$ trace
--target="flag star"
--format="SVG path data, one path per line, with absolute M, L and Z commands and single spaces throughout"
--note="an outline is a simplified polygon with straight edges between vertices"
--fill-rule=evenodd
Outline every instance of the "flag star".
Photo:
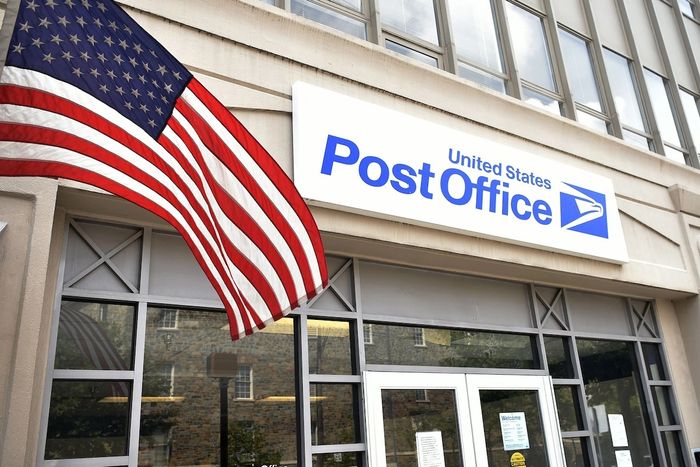
M 168 100 L 166 96 L 162 95 L 161 98 L 162 101 L 167 104 L 168 102 Z
M 70 8 L 74 8 L 72 7 L 76 5 L 75 4 L 73 0 L 65 0 L 65 4 Z
M 123 29 L 127 34 L 132 35 L 132 31 L 129 27 L 125 25 L 123 28 Z
M 167 72 L 167 70 L 165 66 L 161 65 L 155 70 L 160 73 L 163 77 Z
M 147 94 L 147 96 L 151 98 L 151 99 L 155 99 L 155 96 L 153 92 L 152 91 L 148 91 Z
M 51 53 L 47 53 L 49 54 L 43 54 L 42 62 L 43 61 L 47 61 L 50 65 L 54 59 L 55 60 Z
M 103 25 L 99 18 L 95 18 L 93 21 L 93 22 L 98 28 L 98 29 L 102 28 Z
M 32 41 L 32 45 L 33 45 L 39 48 L 43 45 L 46 44 L 39 38 L 34 38 Z
M 104 54 L 105 53 L 98 53 L 97 55 L 97 59 L 101 61 L 100 62 L 104 64 L 107 60 Z
M 87 41 L 93 46 L 95 46 L 96 45 L 98 41 L 95 39 L 94 35 L 88 35 L 87 37 Z
M 156 107 L 156 109 L 155 110 L 158 115 L 161 116 L 164 114 L 160 107 Z
M 102 12 L 104 13 L 107 9 L 103 2 L 98 2 L 97 4 L 97 8 Z
M 147 72 L 150 72 L 151 70 L 150 66 L 148 62 L 142 62 L 142 64 L 144 68 Z
M 117 31 L 118 29 L 118 27 L 115 21 L 109 21 L 108 27 L 114 31 Z
M 134 43 L 133 48 L 137 53 L 137 54 L 141 54 L 143 52 L 143 48 L 142 48 L 141 44 L 137 43 Z
M 89 0 L 82 0 L 82 4 L 88 11 L 92 6 L 89 2 Z
M 147 81 L 144 75 L 139 75 L 138 79 L 140 79 L 138 80 L 142 82 L 141 83 L 145 85 Z
M 76 22 L 82 27 L 86 27 L 84 26 L 88 23 L 82 18 L 84 17 L 80 16 L 76 18 Z
M 149 125 L 153 128 L 157 127 L 156 126 L 156 124 L 154 120 L 153 119 L 149 119 L 148 121 L 148 125 Z
M 84 74 L 78 66 L 77 68 L 73 68 L 72 74 L 76 75 L 79 78 Z
M 151 49 L 150 52 L 153 57 L 158 58 L 156 53 L 155 51 Z
M 113 81 L 117 77 L 113 70 L 109 69 L 108 68 L 107 75 L 107 76 L 113 79 Z
M 33 0 L 32 0 L 28 2 L 26 6 L 27 9 L 31 9 L 32 11 L 36 11 L 36 7 L 37 8 L 40 6 Z
M 66 16 L 62 16 L 58 18 L 57 22 L 64 27 L 68 27 L 66 26 L 71 23 L 68 21 Z
M 12 52 L 22 54 L 22 51 L 27 48 L 25 47 L 20 43 L 19 43 L 12 46 L 13 48 Z
M 164 86 L 165 91 L 166 90 L 168 94 L 173 93 L 172 84 L 168 84 Z
M 112 36 L 106 36 L 104 40 L 104 41 L 110 48 L 114 43 L 114 42 L 111 37 Z
M 156 88 L 160 88 L 159 82 L 155 79 L 151 81 L 153 86 Z
M 26 23 L 20 23 L 20 31 L 29 33 L 29 29 L 33 28 L 33 26 L 29 25 L 29 21 L 28 20 L 24 22 Z
M 105 93 L 108 93 L 109 91 L 109 89 L 106 84 L 102 84 L 99 86 L 99 90 Z
M 58 33 L 54 35 L 51 35 L 51 40 L 50 42 L 60 45 L 60 44 L 63 40 Z
M 177 80 L 182 80 L 180 72 L 174 72 L 173 75 Z
M 55 1 L 56 0 L 46 0 L 45 6 L 52 8 L 53 10 L 57 5 Z
M 134 97 L 138 99 L 141 95 L 138 89 L 137 88 L 133 88 L 131 91 L 131 93 Z
M 123 72 L 123 78 L 128 82 L 129 82 L 133 79 L 129 72 L 125 72 L 124 74 Z
M 48 17 L 46 17 L 41 19 L 40 20 L 39 25 L 48 29 L 49 25 L 54 24 L 50 21 L 49 21 Z
M 101 75 L 97 69 L 98 68 L 94 68 L 90 70 L 90 75 L 91 75 L 96 78 L 97 78 Z
M 69 41 L 74 43 L 76 46 L 81 40 L 77 34 L 72 34 L 70 35 L 69 36 Z
M 134 107 L 133 106 L 131 103 L 132 102 L 126 101 L 125 106 L 128 110 L 133 110 Z
M 82 58 L 86 62 L 90 60 L 91 58 L 87 51 L 84 51 L 80 53 L 80 58 Z
M 129 62 L 134 68 L 138 66 L 138 63 L 135 58 L 131 57 L 129 57 Z
M 119 87 L 116 87 L 115 91 L 119 94 L 123 96 L 125 93 L 125 92 L 121 86 L 117 86 Z
M 145 113 L 148 113 L 149 111 L 148 107 L 144 104 L 141 104 L 139 108 Z
M 71 51 L 66 51 L 62 53 L 62 58 L 68 61 L 72 60 L 74 58 L 70 52 Z
M 119 46 L 123 48 L 125 51 L 128 47 L 128 45 L 126 41 L 126 40 L 120 40 L 119 42 Z
M 124 61 L 119 54 L 114 54 L 114 61 L 116 61 L 120 66 Z

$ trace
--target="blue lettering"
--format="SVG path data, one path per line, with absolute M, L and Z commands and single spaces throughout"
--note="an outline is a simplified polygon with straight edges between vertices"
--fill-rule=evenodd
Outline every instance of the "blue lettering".
M 359 173 L 362 180 L 368 185 L 375 187 L 380 187 L 386 184 L 389 178 L 389 169 L 385 161 L 375 156 L 367 156 L 360 161 L 359 168 Z M 374 163 L 380 167 L 379 175 L 376 179 L 372 179 L 369 175 L 369 166 Z
M 397 192 L 405 194 L 411 194 L 415 193 L 417 186 L 416 182 L 413 177 L 417 175 L 415 170 L 411 167 L 405 164 L 395 164 L 392 169 L 392 173 L 395 180 L 391 180 L 391 185 Z
M 328 135 L 323 161 L 321 169 L 321 173 L 327 175 L 331 174 L 334 163 L 337 162 L 348 165 L 353 165 L 358 161 L 360 153 L 357 145 L 353 142 L 349 140 L 337 137 L 332 135 Z M 340 146 L 347 148 L 348 156 L 343 156 L 338 153 L 338 147 Z
M 446 200 L 455 205 L 464 205 L 468 203 L 471 198 L 472 192 L 472 182 L 466 173 L 458 169 L 452 168 L 447 170 L 441 175 L 440 184 L 442 193 Z M 449 184 L 450 178 L 454 175 L 462 179 L 464 186 L 464 193 L 459 197 L 453 197 L 449 190 Z

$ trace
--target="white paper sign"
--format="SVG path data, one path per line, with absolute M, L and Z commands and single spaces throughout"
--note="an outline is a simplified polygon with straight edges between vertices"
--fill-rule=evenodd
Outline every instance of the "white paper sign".
M 514 412 L 512 413 L 500 413 L 500 422 L 504 447 L 505 451 L 517 450 L 530 448 L 526 422 L 524 412 Z
M 619 263 L 628 262 L 628 257 L 611 179 L 542 156 L 534 149 L 466 124 L 461 131 L 303 83 L 294 83 L 293 91 L 294 182 L 301 195 L 312 204 L 440 229 Z
M 629 450 L 618 450 L 620 451 L 615 451 L 617 467 L 634 467 L 632 462 L 631 453 Z
M 622 414 L 608 414 L 608 417 L 613 446 L 614 447 L 628 447 L 628 441 L 625 427 L 624 418 Z
M 430 432 L 416 432 L 416 440 L 418 463 L 418 467 L 445 467 L 444 453 L 443 450 L 442 436 L 440 431 L 434 431 Z

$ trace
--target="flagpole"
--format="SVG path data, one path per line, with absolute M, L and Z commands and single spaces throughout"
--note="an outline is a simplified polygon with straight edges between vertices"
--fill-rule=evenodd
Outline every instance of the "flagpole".
M 10 46 L 10 42 L 19 10 L 21 0 L 7 0 L 5 14 L 0 31 L 0 75 L 4 67 L 8 51 Z

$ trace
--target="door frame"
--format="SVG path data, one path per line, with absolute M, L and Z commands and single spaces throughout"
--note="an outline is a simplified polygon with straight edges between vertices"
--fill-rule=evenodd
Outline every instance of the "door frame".
M 479 390 L 537 390 L 543 427 L 550 467 L 564 466 L 564 455 L 551 377 L 539 375 L 503 374 L 427 373 L 364 371 L 363 376 L 363 389 L 365 401 L 365 421 L 367 437 L 367 459 L 370 467 L 386 467 L 386 452 L 381 391 L 383 389 L 447 389 L 454 390 L 463 466 L 488 467 Z

